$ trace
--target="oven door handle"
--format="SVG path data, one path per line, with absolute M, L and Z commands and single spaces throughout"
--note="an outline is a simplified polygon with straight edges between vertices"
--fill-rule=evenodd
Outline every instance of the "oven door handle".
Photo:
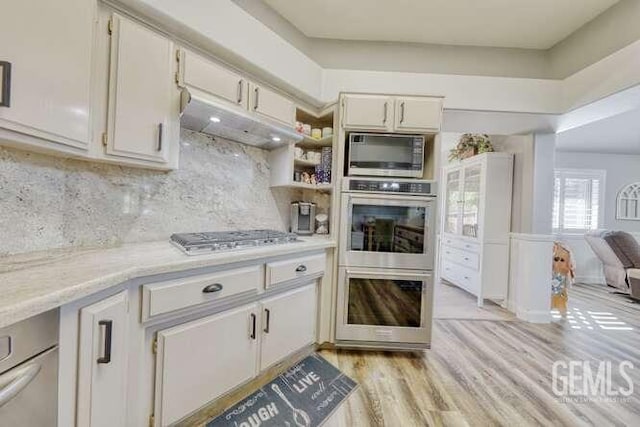
M 425 279 L 432 276 L 429 274 L 416 274 L 412 273 L 394 272 L 381 272 L 375 271 L 375 276 L 384 276 L 401 277 L 405 278 L 409 277 L 414 278 L 418 278 L 424 276 Z M 364 276 L 366 273 L 359 271 L 346 270 L 347 276 L 352 277 L 356 276 L 371 277 L 369 276 Z
M 29 364 L 29 365 L 12 370 L 0 377 L 0 398 L 0 407 L 1 407 L 13 399 L 27 387 L 35 378 L 41 370 L 41 364 Z

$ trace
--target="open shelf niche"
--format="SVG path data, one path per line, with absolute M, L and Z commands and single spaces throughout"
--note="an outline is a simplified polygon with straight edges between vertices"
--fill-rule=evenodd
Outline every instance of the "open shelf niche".
M 324 110 L 318 116 L 300 108 L 296 109 L 296 121 L 308 124 L 313 128 L 321 128 L 330 127 L 334 129 L 332 135 L 319 139 L 315 139 L 308 135 L 303 135 L 303 139 L 297 143 L 288 145 L 269 152 L 269 161 L 271 168 L 271 187 L 280 187 L 327 192 L 333 191 L 334 184 L 331 178 L 331 172 L 334 168 L 334 146 L 336 130 L 334 124 L 335 105 Z M 315 184 L 303 182 L 302 177 L 304 173 L 310 175 L 314 174 L 319 182 Z M 329 175 L 329 183 L 323 178 L 323 174 Z M 317 153 L 308 157 L 308 153 Z

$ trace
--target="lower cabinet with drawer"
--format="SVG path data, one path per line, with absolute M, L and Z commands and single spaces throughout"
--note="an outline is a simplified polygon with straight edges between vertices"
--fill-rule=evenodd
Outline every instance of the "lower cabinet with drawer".
M 478 298 L 478 306 L 482 306 L 484 299 L 488 299 L 502 301 L 506 300 L 508 287 L 508 270 L 509 248 L 508 243 L 478 243 L 445 234 L 441 239 L 440 250 L 440 274 L 441 278 L 465 290 Z
M 64 362 L 60 366 L 61 384 L 59 393 L 61 421 L 64 425 L 121 427 L 138 425 L 163 426 L 174 425 L 199 409 L 257 377 L 266 370 L 316 343 L 320 278 L 325 274 L 326 253 L 317 251 L 252 260 L 134 279 L 61 307 L 60 339 Z
M 159 331 L 157 337 L 155 408 L 154 413 L 155 424 L 159 426 L 170 425 L 256 376 L 261 372 L 295 352 L 315 342 L 316 332 L 316 283 L 312 282 L 304 286 L 251 304 Z

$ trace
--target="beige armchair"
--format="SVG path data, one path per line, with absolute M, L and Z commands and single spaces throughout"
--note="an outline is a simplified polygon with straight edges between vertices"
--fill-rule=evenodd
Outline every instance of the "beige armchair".
M 592 249 L 602 262 L 607 285 L 614 287 L 625 293 L 631 293 L 628 270 L 633 270 L 640 269 L 640 246 L 633 236 L 627 233 L 618 231 L 596 230 L 585 234 L 585 239 Z M 640 298 L 640 295 L 633 296 Z

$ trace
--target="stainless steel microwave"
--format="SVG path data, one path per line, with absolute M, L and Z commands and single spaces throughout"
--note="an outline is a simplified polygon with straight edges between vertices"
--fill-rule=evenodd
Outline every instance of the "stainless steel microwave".
M 349 137 L 348 152 L 348 176 L 377 176 L 400 177 L 412 177 L 419 178 L 423 177 L 425 144 L 425 136 L 413 135 L 360 133 L 351 133 Z

